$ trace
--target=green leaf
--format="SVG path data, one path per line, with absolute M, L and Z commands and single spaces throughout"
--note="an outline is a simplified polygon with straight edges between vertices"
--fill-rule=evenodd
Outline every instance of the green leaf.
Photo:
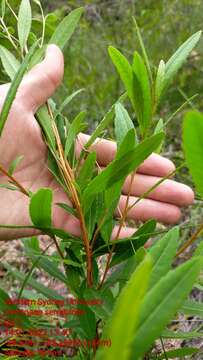
M 149 250 L 149 252 L 153 260 L 153 265 L 152 272 L 150 278 L 150 287 L 152 287 L 157 284 L 157 283 L 171 268 L 173 259 L 175 257 L 178 245 L 179 235 L 179 229 L 178 227 L 174 227 L 162 238 L 155 243 L 153 247 Z
M 203 304 L 199 302 L 199 303 L 195 301 L 189 300 L 185 301 L 185 302 L 180 310 L 180 312 L 182 312 L 187 315 L 191 315 L 196 316 L 203 318 Z
M 164 135 L 160 133 L 149 138 L 144 141 L 138 145 L 136 147 L 134 150 L 130 151 L 120 158 L 114 160 L 111 164 L 107 166 L 105 170 L 103 171 L 89 183 L 83 194 L 82 202 L 85 206 L 86 212 L 91 203 L 91 198 L 97 194 L 111 187 L 115 183 L 119 181 L 124 181 L 126 177 L 140 165 L 159 145 Z
M 134 128 L 130 130 L 129 130 L 122 141 L 118 150 L 117 151 L 115 159 L 119 160 L 121 158 L 130 151 L 132 151 L 135 147 L 136 144 L 137 146 L 136 137 L 136 133 Z
M 189 356 L 199 352 L 201 350 L 197 348 L 180 348 L 182 349 L 178 349 L 167 351 L 164 353 L 158 356 L 155 357 L 157 358 L 152 358 L 152 360 L 154 359 L 159 360 L 166 359 L 166 355 L 167 357 L 167 359 L 179 359 L 184 358 L 185 360 L 185 356 Z
M 2 188 L 14 191 L 18 191 L 20 190 L 16 187 L 9 184 L 0 184 L 0 188 Z
M 136 251 L 144 245 L 154 231 L 156 227 L 156 221 L 152 219 L 153 220 L 149 220 L 144 224 L 134 233 L 132 237 L 125 239 L 120 239 L 115 246 L 115 253 L 110 264 L 110 267 L 114 266 L 128 259 L 134 255 Z
M 20 66 L 20 63 L 10 51 L 4 47 L 0 45 L 0 56 L 2 63 L 4 69 L 7 74 L 11 80 L 13 80 Z
M 134 129 L 135 131 L 134 125 L 127 111 L 122 104 L 118 102 L 115 106 L 115 130 L 116 138 L 118 146 L 120 146 L 121 143 L 127 134 L 130 129 Z M 137 140 L 136 136 L 136 132 L 135 135 L 136 140 Z
M 74 216 L 77 216 L 77 213 L 75 209 L 67 204 L 63 203 L 56 203 L 56 205 L 63 209 L 68 213 Z
M 52 224 L 51 217 L 52 199 L 53 197 L 52 190 L 47 188 L 42 188 L 32 195 L 30 202 L 29 209 L 31 219 L 34 225 L 42 227 L 47 228 L 51 227 L 51 222 Z
M 18 35 L 22 53 L 26 47 L 27 42 L 31 27 L 32 21 L 32 13 L 31 9 L 30 2 L 29 0 L 22 0 L 20 6 L 18 16 Z
M 59 115 L 58 114 L 63 112 L 67 105 L 79 94 L 83 91 L 85 91 L 85 89 L 80 89 L 76 91 L 67 97 L 60 106 L 58 112 L 57 110 L 57 114 L 55 115 Z
M 126 98 L 126 93 L 122 94 L 124 95 L 121 95 L 117 102 L 114 104 L 112 106 L 108 112 L 105 115 L 93 133 L 88 141 L 85 145 L 85 147 L 86 149 L 90 147 L 101 133 L 110 125 L 113 120 L 114 113 L 115 109 L 115 105 L 118 101 L 120 102 Z
M 0 136 L 1 136 L 3 129 L 13 102 L 15 98 L 18 88 L 27 69 L 29 62 L 33 55 L 38 44 L 38 42 L 32 46 L 21 65 L 14 78 L 7 94 L 0 116 Z
M 36 266 L 40 269 L 42 269 L 54 278 L 59 280 L 66 284 L 67 282 L 66 276 L 58 269 L 58 267 L 53 260 L 50 260 L 44 257 L 43 257 L 37 262 Z M 41 253 L 41 251 L 35 248 L 35 243 L 34 245 L 33 240 L 32 238 L 30 239 L 23 239 L 23 242 L 26 255 L 34 262 L 40 257 Z
M 105 328 L 103 334 L 102 339 L 111 339 L 111 346 L 108 348 L 99 348 L 95 360 L 106 359 L 104 360 L 120 359 L 125 360 L 129 359 L 130 347 L 129 348 L 130 341 L 134 333 L 136 327 L 138 323 L 139 314 L 142 302 L 147 289 L 151 268 L 151 260 L 149 255 L 145 257 L 144 261 L 140 264 L 132 275 L 129 281 L 123 289 L 118 298 L 113 311 L 112 315 Z
M 77 178 L 77 183 L 82 191 L 84 190 L 89 182 L 92 178 L 96 160 L 96 152 L 90 152 L 92 153 L 88 154 L 87 158 L 83 164 L 80 170 L 79 174 Z
M 112 294 L 112 293 L 108 288 L 104 289 L 103 288 L 98 291 L 91 288 L 87 288 L 82 294 L 86 301 L 87 300 L 92 301 L 93 299 L 97 299 L 102 303 L 100 304 L 91 306 L 91 310 L 100 318 L 104 320 L 108 320 L 111 315 L 113 306 L 114 304 L 114 300 Z
M 164 129 L 164 125 L 163 120 L 164 119 L 160 118 L 155 128 L 154 133 L 155 134 L 157 134 L 161 132 L 165 132 Z M 159 154 L 161 152 L 163 144 L 163 141 L 157 149 L 156 152 Z
M 17 167 L 20 163 L 24 156 L 18 156 L 17 158 L 13 160 L 9 167 L 9 170 L 8 171 L 9 175 L 12 175 L 16 169 Z
M 150 82 L 148 77 L 148 73 L 144 62 L 142 58 L 136 51 L 134 55 L 132 69 L 135 76 L 134 77 L 134 87 L 138 86 L 139 83 L 139 85 L 138 89 L 133 89 L 134 93 L 135 105 L 136 103 L 135 109 L 137 113 L 138 119 L 139 124 L 141 128 L 142 134 L 145 135 L 147 130 L 148 130 L 151 120 L 152 114 L 152 110 L 151 89 Z M 141 94 L 138 94 L 138 91 L 141 91 Z M 140 103 L 140 96 L 142 100 Z
M 31 286 L 34 289 L 39 293 L 44 295 L 46 298 L 51 299 L 60 299 L 65 301 L 63 297 L 56 292 L 56 291 L 45 286 L 31 277 L 28 280 L 27 285 Z M 14 278 L 16 278 L 21 281 L 24 281 L 26 276 L 26 275 L 19 271 L 14 267 L 6 263 L 4 263 L 5 268 L 12 274 Z
M 156 78 L 155 87 L 155 91 L 156 105 L 158 105 L 159 100 L 161 96 L 163 88 L 164 88 L 165 72 L 165 62 L 162 60 L 161 60 L 158 67 Z
M 19 327 L 21 327 L 25 329 L 30 327 L 30 325 L 31 325 L 28 317 L 23 313 L 17 312 L 19 309 L 16 305 L 12 303 L 12 298 L 10 298 L 8 294 L 2 289 L 0 287 L 0 314 L 1 312 L 6 321 L 7 320 L 14 321 L 15 324 Z M 12 310 L 13 312 L 12 314 L 11 312 Z
M 174 332 L 168 329 L 163 331 L 161 337 L 165 338 L 174 339 L 192 339 L 194 338 L 203 337 L 203 333 L 195 331 L 187 332 L 180 332 L 182 331 Z
M 57 165 L 56 161 L 53 156 L 51 152 L 52 151 L 48 151 L 48 167 L 49 171 L 50 171 L 57 181 L 62 187 L 65 190 L 66 189 L 65 186 L 63 179 L 62 180 L 61 175 Z
M 192 111 L 187 113 L 184 119 L 183 128 L 183 147 L 185 155 L 187 165 L 189 169 L 197 189 L 203 198 L 203 169 L 201 165 L 203 162 L 203 116 L 200 112 Z
M 4 18 L 6 9 L 6 0 L 2 0 L 1 9 L 1 17 Z
M 140 30 L 140 29 L 136 20 L 134 16 L 133 19 L 135 26 L 137 35 L 139 42 L 140 48 L 141 48 L 144 61 L 145 62 L 149 77 L 151 83 L 153 83 L 153 80 L 152 73 L 148 56 L 144 43 Z
M 54 44 L 60 47 L 62 51 L 66 45 L 74 32 L 76 27 L 84 10 L 83 6 L 74 10 L 67 16 L 63 19 L 56 29 L 49 42 L 49 44 Z
M 51 148 L 53 150 L 55 150 L 56 144 L 55 138 L 53 130 L 49 113 L 46 105 L 44 105 L 38 109 L 36 116 L 37 116 L 37 119 L 46 137 L 48 144 Z
M 133 73 L 132 68 L 125 56 L 119 51 L 115 48 L 111 46 L 110 46 L 108 50 L 109 50 L 109 54 L 111 58 L 111 59 L 115 66 L 118 72 L 127 92 L 130 99 L 133 105 L 135 105 L 134 101 L 133 84 Z
M 34 54 L 31 60 L 28 68 L 29 70 L 33 68 L 34 66 L 42 61 L 45 55 L 47 47 L 47 45 L 43 45 L 43 46 L 37 49 Z
M 85 129 L 86 125 L 83 121 L 86 114 L 86 113 L 84 110 L 77 115 L 71 124 L 67 135 L 65 147 L 65 156 L 67 157 L 71 148 L 73 145 L 75 141 L 76 136 L 82 131 Z
M 79 319 L 80 325 L 85 334 L 88 340 L 89 339 L 95 339 L 96 335 L 96 318 L 94 312 L 87 305 L 79 304 L 78 307 L 79 310 L 83 310 L 85 313 L 81 316 L 79 316 Z
M 186 262 L 174 270 L 169 271 L 147 294 L 143 302 L 138 325 L 132 344 L 132 349 L 133 355 L 132 360 L 143 356 L 153 343 L 161 334 L 165 327 L 181 306 L 183 302 L 191 290 L 196 279 L 202 267 L 202 258 L 195 258 Z
M 110 166 L 112 165 L 111 174 L 107 182 L 107 186 L 109 187 L 111 186 L 116 182 L 124 178 L 137 168 L 159 145 L 163 138 L 163 132 L 158 134 L 150 137 L 138 145 L 136 146 L 134 150 L 127 153 L 121 158 L 115 160 Z
M 111 273 L 103 285 L 102 289 L 108 288 L 118 282 L 126 283 L 127 279 L 128 281 L 130 277 L 135 270 L 139 263 L 137 260 L 137 257 L 135 253 L 132 257 L 126 260 L 121 264 L 115 268 L 113 268 Z
M 199 31 L 194 34 L 181 45 L 178 49 L 168 61 L 165 68 L 165 73 L 164 88 L 166 88 L 174 77 L 185 61 L 198 42 L 201 36 L 202 33 L 203 32 Z
M 196 248 L 194 254 L 194 256 L 203 256 L 203 241 L 201 241 Z

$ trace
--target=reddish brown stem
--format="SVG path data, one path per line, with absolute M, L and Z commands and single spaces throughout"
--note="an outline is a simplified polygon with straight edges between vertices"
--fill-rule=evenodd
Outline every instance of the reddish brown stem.
M 125 224 L 125 220 L 127 216 L 129 209 L 129 201 L 132 187 L 135 175 L 135 172 L 134 172 L 131 177 L 131 179 L 128 193 L 126 202 L 125 207 L 122 218 L 120 219 L 120 223 L 115 239 L 116 242 L 119 239 L 120 233 L 124 224 Z M 108 255 L 105 270 L 101 281 L 98 287 L 99 290 L 102 286 L 106 278 L 109 268 L 109 267 L 116 244 L 114 244 L 111 249 L 111 250 Z
M 29 193 L 17 180 L 11 175 L 0 165 L 0 172 L 1 172 L 12 181 L 20 191 L 21 192 L 25 195 L 29 197 L 30 196 Z
M 180 249 L 177 253 L 176 256 L 178 256 L 184 252 L 190 245 L 192 245 L 203 231 L 203 225 L 202 223 L 199 227 L 191 237 Z
M 92 269 L 92 251 L 91 247 L 89 243 L 88 235 L 85 222 L 84 216 L 78 196 L 77 191 L 75 188 L 74 183 L 75 180 L 73 171 L 70 166 L 65 156 L 61 142 L 51 109 L 48 103 L 47 102 L 47 106 L 50 117 L 52 121 L 52 126 L 56 140 L 57 145 L 59 153 L 59 165 L 64 175 L 65 180 L 67 186 L 71 193 L 72 197 L 73 204 L 77 210 L 81 228 L 82 236 L 83 241 L 86 254 L 87 262 L 87 281 L 88 287 L 92 287 L 93 282 Z

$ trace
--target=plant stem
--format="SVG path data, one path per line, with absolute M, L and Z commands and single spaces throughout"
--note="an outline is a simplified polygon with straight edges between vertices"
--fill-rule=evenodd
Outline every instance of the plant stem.
M 178 256 L 184 252 L 188 247 L 194 243 L 201 234 L 203 231 L 203 223 L 202 223 L 191 237 L 180 249 L 177 253 L 176 256 Z
M 18 21 L 18 18 L 16 14 L 11 6 L 7 1 L 6 3 L 7 5 L 10 10 L 17 21 Z
M 142 200 L 145 198 L 160 185 L 166 180 L 172 176 L 186 164 L 184 163 L 182 164 L 177 168 L 176 169 L 165 176 L 151 187 L 150 189 L 143 193 L 143 195 L 138 198 L 133 204 L 128 207 L 128 211 L 130 210 Z
M 14 183 L 17 186 L 20 191 L 20 192 L 29 197 L 30 197 L 30 195 L 28 191 L 12 176 L 0 165 L 0 172 L 1 172 L 11 180 L 13 184 Z
M 120 220 L 120 224 L 115 238 L 114 241 L 116 241 L 119 239 L 120 233 L 124 224 L 125 224 L 125 220 L 127 216 L 129 209 L 129 201 L 132 187 L 135 175 L 135 171 L 131 176 L 131 179 L 128 193 L 124 211 L 122 216 Z M 101 281 L 98 287 L 99 290 L 102 286 L 106 278 L 109 268 L 110 263 L 116 244 L 114 244 L 111 249 L 111 250 L 108 255 L 105 270 Z
M 64 175 L 65 180 L 72 197 L 73 204 L 77 211 L 81 229 L 84 246 L 86 254 L 87 262 L 87 281 L 88 287 L 92 287 L 93 282 L 92 269 L 92 249 L 89 243 L 88 234 L 86 227 L 84 216 L 81 206 L 79 198 L 74 183 L 75 181 L 74 174 L 65 156 L 63 148 L 54 119 L 52 111 L 48 103 L 47 104 L 47 108 L 52 122 L 52 126 L 56 140 L 57 145 L 59 154 L 58 166 L 60 167 Z
M 4 29 L 7 34 L 9 40 L 15 49 L 16 51 L 17 49 L 17 47 L 12 38 L 3 19 L 4 18 L 0 18 L 0 20 L 2 24 L 3 29 Z
M 54 234 L 51 238 L 53 239 L 55 245 L 60 256 L 63 261 L 65 258 L 60 248 L 55 235 Z

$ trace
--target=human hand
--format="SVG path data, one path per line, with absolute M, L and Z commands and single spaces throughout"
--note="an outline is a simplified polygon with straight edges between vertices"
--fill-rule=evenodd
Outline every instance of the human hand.
M 47 167 L 47 148 L 42 139 L 40 128 L 34 116 L 38 108 L 51 96 L 62 81 L 64 68 L 63 55 L 57 46 L 51 45 L 43 62 L 33 68 L 26 76 L 20 86 L 15 100 L 13 104 L 0 141 L 0 165 L 7 170 L 12 160 L 21 155 L 25 156 L 15 172 L 15 177 L 25 188 L 33 192 L 42 187 L 49 187 L 53 189 L 54 197 L 54 204 L 69 201 L 62 188 L 56 182 Z M 157 189 L 150 193 L 146 199 L 142 199 L 128 214 L 130 218 L 145 221 L 151 218 L 164 223 L 177 223 L 181 214 L 180 207 L 192 204 L 194 197 L 193 191 L 187 186 L 168 179 L 163 182 Z M 138 169 L 131 189 L 130 204 L 135 202 L 137 198 L 159 181 L 163 176 L 167 175 L 175 169 L 173 162 L 153 153 Z M 6 189 L 0 189 L 0 224 L 10 224 L 27 226 L 31 225 L 29 217 L 29 198 L 17 191 L 13 192 Z M 80 235 L 80 228 L 78 220 L 56 205 L 53 206 L 53 225 L 58 228 L 62 228 L 76 236 Z M 102 140 L 92 146 L 92 149 L 96 150 L 98 163 L 102 167 L 107 166 L 114 158 L 116 151 L 116 143 L 106 140 Z M 13 239 L 40 233 L 32 229 L 14 230 L 0 229 L 0 240 Z M 128 177 L 123 188 L 123 192 L 119 204 L 120 210 L 124 209 L 129 187 L 130 177 Z M 2 106 L 10 84 L 0 85 L 0 110 Z M 80 134 L 76 143 L 76 150 L 78 154 L 82 146 L 88 139 L 88 135 Z M 121 237 L 131 235 L 135 229 L 124 228 L 120 235 Z M 8 179 L 0 173 L 0 184 L 6 183 Z

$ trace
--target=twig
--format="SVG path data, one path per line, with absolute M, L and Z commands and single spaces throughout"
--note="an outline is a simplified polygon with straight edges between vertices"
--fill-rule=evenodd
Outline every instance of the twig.
M 124 211 L 121 219 L 120 220 L 120 224 L 115 238 L 114 241 L 116 241 L 119 239 L 120 233 L 125 222 L 129 209 L 129 201 L 132 187 L 135 175 L 135 172 L 134 172 L 131 177 L 131 179 L 128 193 L 126 202 Z M 115 249 L 116 244 L 114 244 L 111 249 L 111 250 L 108 255 L 105 270 L 101 281 L 98 287 L 99 290 L 102 286 L 106 278 L 109 268 L 110 262 L 112 258 L 113 253 Z
M 63 148 L 54 119 L 52 111 L 48 103 L 47 105 L 48 112 L 50 116 L 55 137 L 59 153 L 58 165 L 61 169 L 64 175 L 65 180 L 72 197 L 73 204 L 77 211 L 81 229 L 83 241 L 86 253 L 87 263 L 87 281 L 88 287 L 92 287 L 93 282 L 92 269 L 92 249 L 89 242 L 84 216 L 78 196 L 77 191 L 74 184 L 75 181 L 74 174 L 66 158 L 65 157 Z
M 14 183 L 17 186 L 20 191 L 20 192 L 29 197 L 30 197 L 30 194 L 29 193 L 17 180 L 11 175 L 0 165 L 0 172 L 1 172 L 11 180 L 13 184 Z
M 203 230 L 203 224 L 201 224 L 194 234 L 191 237 L 180 249 L 177 253 L 176 256 L 178 256 L 184 252 L 190 245 L 192 245 L 201 234 Z

